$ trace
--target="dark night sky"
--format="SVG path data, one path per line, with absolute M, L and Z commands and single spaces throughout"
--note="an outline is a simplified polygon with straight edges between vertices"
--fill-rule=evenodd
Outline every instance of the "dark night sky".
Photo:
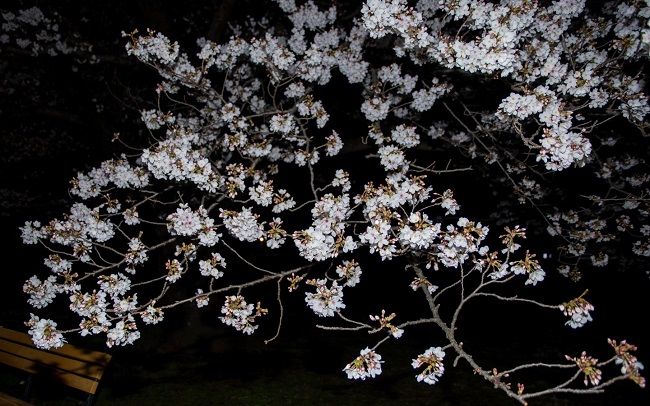
M 5 49 L 0 45 L 0 76 L 5 78 L 0 84 L 0 225 L 2 232 L 2 251 L 5 255 L 3 270 L 5 275 L 0 290 L 4 310 L 0 324 L 16 328 L 28 317 L 26 297 L 21 291 L 22 282 L 33 274 L 44 275 L 43 263 L 44 251 L 38 247 L 21 245 L 18 227 L 28 220 L 47 220 L 62 213 L 71 200 L 67 193 L 68 182 L 75 173 L 114 155 L 119 149 L 110 141 L 112 133 L 133 131 L 133 123 L 137 121 L 138 110 L 153 100 L 152 85 L 158 80 L 152 71 L 125 55 L 124 45 L 127 39 L 120 37 L 120 32 L 138 28 L 142 33 L 148 28 L 159 29 L 184 44 L 192 45 L 191 38 L 198 36 L 211 36 L 216 39 L 223 35 L 223 21 L 219 21 L 220 16 L 240 13 L 236 1 L 213 2 L 207 1 L 192 2 L 191 8 L 182 2 L 169 2 L 169 6 L 161 6 L 153 0 L 140 0 L 135 2 L 88 2 L 81 6 L 73 1 L 41 2 L 43 8 L 52 7 L 61 15 L 61 27 L 74 29 L 81 33 L 83 40 L 95 44 L 93 50 L 106 58 L 97 65 L 89 65 L 69 56 L 32 58 L 12 49 Z M 641 330 L 648 320 L 647 290 L 650 284 L 642 272 L 613 273 L 604 279 L 605 285 L 593 292 L 592 301 L 597 307 L 594 313 L 595 323 L 576 335 L 582 339 L 598 338 L 600 350 L 605 348 L 607 337 L 625 339 L 640 346 L 639 358 L 650 366 L 650 344 L 647 333 Z M 479 322 L 475 327 L 479 335 L 490 335 L 498 324 L 483 327 Z M 523 342 L 528 335 L 542 332 L 520 331 L 512 335 Z M 484 309 L 475 309 L 476 321 L 484 318 Z M 563 330 L 553 326 L 545 333 L 550 334 Z M 624 385 L 631 394 L 639 389 Z M 542 288 L 555 295 L 553 286 Z M 216 10 L 211 4 L 221 4 L 222 9 Z M 296 315 L 302 319 L 305 313 L 298 311 Z M 309 321 L 314 324 L 320 321 L 312 317 Z M 602 302 L 607 302 L 607 306 L 598 306 Z

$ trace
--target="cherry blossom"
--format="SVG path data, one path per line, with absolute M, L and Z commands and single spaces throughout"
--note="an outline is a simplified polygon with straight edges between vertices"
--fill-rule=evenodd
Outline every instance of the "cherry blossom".
M 349 379 L 359 379 L 364 380 L 367 378 L 373 378 L 382 373 L 382 369 L 381 365 L 384 361 L 381 360 L 381 355 L 366 347 L 355 360 L 348 364 L 346 366 L 343 371 L 347 374 Z
M 24 243 L 46 250 L 43 268 L 22 285 L 28 305 L 45 312 L 63 303 L 77 320 L 60 329 L 55 321 L 32 315 L 26 325 L 38 348 L 59 348 L 66 342 L 62 334 L 104 335 L 108 347 L 134 344 L 141 335 L 136 318 L 148 325 L 165 324 L 165 311 L 184 304 L 199 308 L 221 303 L 219 320 L 242 334 L 258 334 L 258 322 L 276 323 L 277 337 L 282 334 L 287 296 L 298 293 L 320 329 L 366 331 L 371 344 L 342 369 L 349 379 L 371 379 L 383 373 L 379 346 L 410 339 L 411 327 L 426 328 L 426 337 L 445 337 L 441 346 L 432 346 L 412 360 L 416 381 L 433 385 L 445 378 L 444 356 L 467 361 L 475 373 L 508 396 L 526 405 L 531 398 L 559 392 L 595 393 L 622 378 L 610 375 L 608 365 L 643 387 L 642 365 L 632 353 L 637 347 L 609 340 L 614 354 L 602 363 L 586 353 L 547 363 L 536 360 L 499 372 L 460 341 L 459 319 L 466 323 L 467 308 L 492 301 L 562 312 L 571 331 L 592 321 L 593 306 L 585 294 L 560 304 L 528 292 L 554 282 L 554 272 L 565 276 L 560 294 L 570 292 L 585 268 L 606 272 L 621 259 L 642 261 L 650 255 L 647 149 L 648 105 L 645 78 L 650 47 L 650 4 L 638 1 L 611 2 L 596 10 L 586 1 L 369 0 L 359 3 L 276 0 L 265 3 L 265 16 L 233 18 L 220 41 L 198 38 L 186 43 L 157 31 L 123 33 L 126 56 L 147 66 L 159 82 L 151 90 L 152 100 L 135 110 L 139 126 L 133 137 L 114 135 L 126 151 L 77 174 L 71 182 L 69 211 L 56 219 L 28 221 L 19 229 Z M 86 46 L 69 47 L 56 31 L 56 20 L 35 7 L 15 12 L 4 12 L 0 42 L 33 54 L 88 52 Z M 541 368 L 573 369 L 573 378 L 538 389 L 519 383 L 516 390 L 506 379 Z M 373 280 L 386 286 L 391 294 L 369 293 L 360 300 L 350 299 Z M 394 313 L 383 311 L 394 303 L 421 307 Z M 506 296 L 506 285 L 517 292 Z

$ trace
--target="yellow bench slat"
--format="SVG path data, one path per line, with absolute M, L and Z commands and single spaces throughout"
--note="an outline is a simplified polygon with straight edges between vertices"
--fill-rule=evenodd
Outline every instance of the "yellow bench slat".
M 44 375 L 51 379 L 66 385 L 94 395 L 99 384 L 97 380 L 88 378 L 63 371 L 49 365 L 36 363 L 33 361 L 1 351 L 0 352 L 0 362 L 24 371 L 37 375 Z
M 60 383 L 93 395 L 97 392 L 99 382 L 110 359 L 111 355 L 66 344 L 61 348 L 52 350 L 42 350 L 35 347 L 29 334 L 15 331 L 0 327 L 0 362 L 35 375 L 44 375 Z

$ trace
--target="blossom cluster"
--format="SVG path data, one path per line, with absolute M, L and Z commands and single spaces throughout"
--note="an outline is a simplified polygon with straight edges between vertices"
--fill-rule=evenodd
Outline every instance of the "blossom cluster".
M 401 338 L 412 324 L 438 325 L 445 331 L 448 345 L 431 347 L 411 361 L 418 381 L 433 385 L 443 377 L 446 350 L 475 363 L 457 339 L 454 326 L 469 300 L 504 298 L 495 287 L 518 279 L 533 287 L 547 278 L 545 260 L 522 248 L 525 228 L 506 226 L 501 249 L 490 250 L 488 236 L 494 223 L 523 224 L 509 201 L 534 206 L 543 223 L 524 219 L 553 237 L 563 237 L 560 272 L 570 276 L 585 257 L 593 267 L 607 267 L 619 253 L 593 248 L 623 235 L 632 239 L 632 253 L 650 257 L 647 192 L 650 177 L 645 160 L 616 152 L 644 142 L 598 132 L 607 123 L 622 123 L 646 133 L 649 108 L 642 72 L 649 42 L 650 5 L 639 2 L 620 2 L 594 14 L 585 8 L 586 1 L 366 0 L 350 15 L 351 5 L 274 0 L 283 21 L 251 18 L 229 23 L 230 37 L 219 44 L 200 37 L 196 54 L 185 52 L 177 41 L 155 31 L 129 33 L 126 53 L 155 69 L 163 79 L 155 88 L 156 102 L 138 112 L 146 144 L 74 177 L 69 194 L 79 200 L 61 220 L 26 222 L 21 229 L 24 244 L 41 244 L 51 251 L 45 260 L 48 277 L 31 276 L 22 286 L 29 305 L 41 310 L 62 296 L 80 323 L 60 331 L 56 322 L 33 315 L 26 324 L 38 348 L 58 348 L 66 343 L 61 331 L 79 332 L 82 336 L 105 334 L 107 347 L 133 344 L 140 336 L 136 316 L 147 325 L 164 322 L 167 309 L 189 302 L 201 309 L 220 294 L 222 322 L 247 335 L 256 332 L 258 318 L 269 311 L 245 300 L 242 290 L 274 283 L 282 326 L 284 292 L 304 289 L 304 304 L 317 316 L 354 324 L 347 329 L 388 333 L 382 338 Z M 351 291 L 379 274 L 364 264 L 365 254 L 411 273 L 402 285 L 388 283 L 394 297 L 407 298 L 411 290 L 424 294 L 430 317 L 395 322 L 395 313 L 370 314 L 370 323 L 349 317 Z M 563 196 L 547 204 L 555 174 L 594 167 L 599 189 L 608 190 L 604 196 L 583 196 L 593 207 L 570 210 Z M 473 169 L 469 188 L 481 210 L 492 202 L 490 194 L 503 201 L 489 216 L 473 219 L 462 211 L 456 193 L 436 176 Z M 565 323 L 575 329 L 592 320 L 593 305 L 581 296 L 555 307 L 516 296 L 506 300 L 558 308 L 570 319 Z M 352 379 L 374 378 L 382 373 L 382 358 L 375 350 L 367 347 L 342 370 Z M 643 386 L 642 365 L 631 353 L 637 347 L 611 341 L 623 374 Z M 21 25 L 36 27 L 50 22 L 35 8 L 15 14 L 3 13 L 5 32 L 19 32 Z M 585 385 L 598 385 L 605 380 L 596 358 L 566 356 L 583 372 Z M 476 371 L 522 402 L 523 385 L 518 393 L 497 381 L 503 376 L 476 366 Z M 458 291 L 456 307 L 440 312 L 442 296 Z M 391 297 L 375 294 L 365 300 L 372 306 Z M 21 49 L 35 45 L 18 37 Z M 450 160 L 446 167 L 435 164 L 439 157 Z M 364 164 L 350 159 L 362 152 Z M 267 264 L 265 253 L 275 254 Z
M 567 360 L 575 362 L 576 364 L 585 375 L 584 380 L 584 384 L 586 387 L 590 383 L 595 386 L 599 384 L 602 378 L 602 371 L 595 366 L 598 364 L 598 360 L 590 356 L 587 356 L 584 350 L 579 358 L 571 357 L 567 355 Z
M 447 225 L 446 229 L 441 238 L 440 251 L 436 256 L 436 260 L 441 262 L 444 266 L 456 268 L 467 260 L 472 253 L 478 252 L 481 248 L 481 244 L 489 232 L 489 228 L 484 226 L 480 223 L 473 222 L 462 216 L 456 223 L 457 227 L 451 224 Z
M 243 296 L 239 295 L 234 295 L 230 296 L 227 296 L 224 304 L 221 309 L 222 316 L 218 318 L 225 324 L 233 327 L 237 330 L 250 335 L 259 327 L 253 324 L 255 320 L 255 318 L 266 313 L 266 309 L 261 308 L 259 302 L 256 307 L 253 303 L 247 303 Z
M 381 365 L 384 361 L 381 360 L 381 355 L 366 347 L 355 360 L 348 364 L 346 366 L 343 370 L 347 375 L 349 379 L 359 379 L 364 380 L 367 378 L 373 378 L 382 373 L 382 369 Z
M 389 334 L 395 338 L 399 338 L 404 334 L 404 330 L 392 324 L 391 322 L 396 316 L 395 312 L 387 316 L 385 310 L 382 310 L 381 315 L 378 316 L 370 315 L 370 319 L 373 321 L 379 322 L 380 326 L 380 329 L 384 329 L 388 330 Z
M 153 148 L 148 148 L 142 151 L 141 159 L 152 176 L 158 179 L 165 179 L 177 181 L 188 181 L 197 185 L 200 189 L 214 192 L 222 187 L 223 181 L 222 177 L 214 171 L 211 162 L 192 146 L 192 134 L 182 134 L 176 133 L 177 137 L 169 138 L 160 142 Z
M 258 216 L 252 213 L 252 208 L 244 207 L 241 212 L 229 211 L 220 209 L 220 217 L 222 218 L 223 224 L 230 233 L 238 238 L 239 240 L 251 242 L 256 241 L 264 237 L 263 225 L 257 221 Z
M 343 291 L 341 286 L 339 286 L 337 281 L 332 281 L 331 286 L 327 287 L 327 279 L 319 279 L 315 280 L 309 280 L 305 283 L 316 287 L 316 292 L 306 292 L 305 297 L 305 301 L 310 308 L 320 317 L 333 317 L 335 313 L 347 306 L 343 303 Z
M 57 329 L 57 323 L 48 319 L 42 319 L 35 315 L 31 314 L 30 320 L 26 324 L 29 328 L 29 333 L 32 337 L 32 339 L 37 348 L 46 349 L 62 347 L 66 341 L 61 333 Z
M 123 346 L 133 344 L 136 340 L 140 338 L 140 332 L 137 328 L 133 315 L 129 314 L 127 316 L 116 323 L 114 328 L 108 330 L 106 343 L 109 348 L 118 345 Z
M 340 252 L 351 252 L 357 248 L 357 244 L 351 236 L 344 236 L 345 222 L 351 214 L 349 195 L 336 196 L 332 194 L 326 194 L 315 204 L 312 210 L 312 224 L 309 228 L 293 233 L 294 242 L 301 256 L 310 261 L 321 261 L 338 256 Z
M 107 220 L 100 218 L 100 207 L 92 209 L 82 203 L 74 203 L 69 214 L 61 220 L 52 220 L 48 225 L 43 226 L 38 222 L 26 222 L 21 229 L 23 242 L 27 244 L 34 244 L 43 239 L 48 240 L 52 243 L 72 248 L 72 256 L 86 263 L 91 260 L 90 255 L 93 249 L 93 242 L 102 243 L 112 239 L 115 233 L 114 224 Z
M 206 209 L 201 206 L 196 211 L 191 210 L 187 204 L 183 203 L 177 208 L 176 212 L 167 216 L 166 220 L 168 221 L 167 228 L 171 235 L 190 236 L 197 236 L 200 245 L 209 246 L 213 246 L 218 242 L 221 235 L 216 233 L 216 226 L 213 219 L 209 217 Z
M 56 296 L 60 289 L 60 286 L 55 285 L 56 277 L 52 275 L 48 277 L 45 281 L 41 281 L 38 277 L 34 275 L 23 285 L 23 292 L 30 295 L 28 302 L 30 305 L 36 308 L 42 308 L 50 304 Z
M 85 174 L 80 172 L 71 182 L 72 186 L 69 192 L 83 199 L 87 199 L 100 195 L 106 186 L 112 183 L 119 188 L 127 189 L 132 188 L 139 189 L 145 187 L 149 184 L 149 177 L 148 172 L 141 167 L 132 166 L 125 157 L 123 156 L 119 159 L 114 159 L 102 162 L 100 166 L 91 170 Z
M 582 326 L 593 319 L 592 318 L 589 312 L 594 310 L 594 306 L 583 298 L 579 297 L 559 306 L 560 310 L 567 316 L 571 318 L 565 323 L 574 329 Z
M 640 375 L 640 371 L 644 369 L 644 365 L 638 361 L 637 357 L 630 352 L 632 351 L 636 351 L 637 347 L 629 343 L 625 340 L 622 340 L 619 344 L 616 340 L 608 339 L 608 343 L 614 348 L 617 357 L 615 363 L 621 366 L 621 373 L 643 388 L 645 387 L 645 378 Z
M 444 373 L 444 367 L 443 360 L 445 356 L 445 351 L 440 347 L 431 347 L 422 354 L 418 355 L 418 357 L 412 361 L 412 365 L 415 370 L 424 366 L 426 367 L 421 373 L 416 376 L 417 381 L 426 383 L 430 385 L 437 383 L 439 379 Z

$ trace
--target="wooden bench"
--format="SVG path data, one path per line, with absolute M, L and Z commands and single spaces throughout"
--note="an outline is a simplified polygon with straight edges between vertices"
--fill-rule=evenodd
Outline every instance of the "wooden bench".
M 7 405 L 26 406 L 31 396 L 34 376 L 44 376 L 56 382 L 82 391 L 84 399 L 82 404 L 87 406 L 91 405 L 100 380 L 111 358 L 109 354 L 82 348 L 67 344 L 58 349 L 48 350 L 42 350 L 35 347 L 29 334 L 24 333 L 0 327 L 0 362 L 7 365 L 29 373 L 29 377 L 25 384 L 25 389 L 21 400 L 0 391 L 0 405 Z

